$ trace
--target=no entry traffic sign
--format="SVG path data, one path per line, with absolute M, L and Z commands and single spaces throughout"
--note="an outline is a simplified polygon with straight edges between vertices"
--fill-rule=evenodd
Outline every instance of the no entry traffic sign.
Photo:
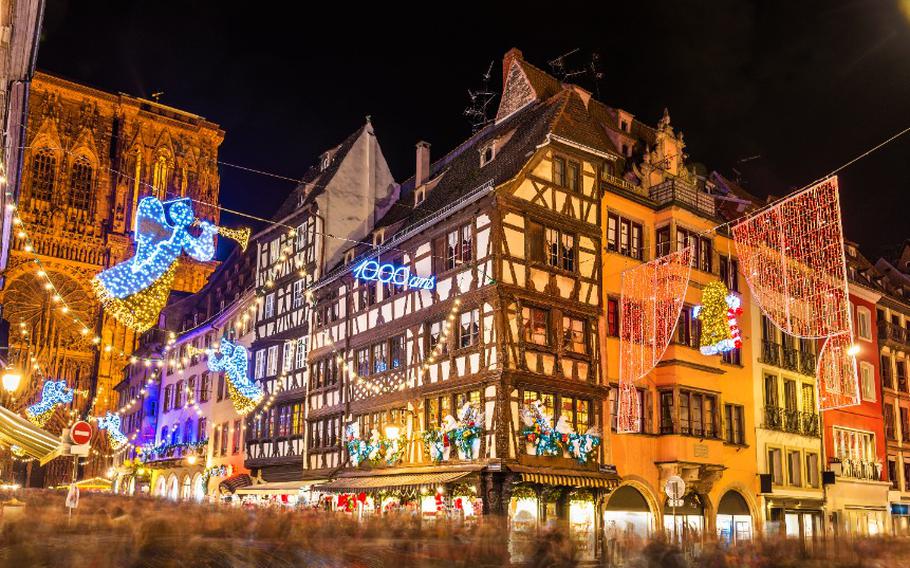
M 81 445 L 89 442 L 92 434 L 92 429 L 90 423 L 83 421 L 79 421 L 74 423 L 70 430 L 70 439 L 74 445 Z

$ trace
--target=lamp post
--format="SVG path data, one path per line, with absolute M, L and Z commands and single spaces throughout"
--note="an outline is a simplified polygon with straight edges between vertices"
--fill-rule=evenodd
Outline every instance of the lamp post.
M 3 406 L 8 408 L 12 405 L 13 395 L 19 388 L 21 383 L 22 375 L 12 368 L 8 367 L 0 378 L 2 385 L 4 394 L 3 399 Z M 13 483 L 15 481 L 14 468 L 14 461 L 12 452 L 10 449 L 9 466 L 10 478 Z

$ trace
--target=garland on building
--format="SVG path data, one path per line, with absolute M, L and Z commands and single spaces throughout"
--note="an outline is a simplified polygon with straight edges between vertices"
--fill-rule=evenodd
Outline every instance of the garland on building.
M 208 438 L 197 442 L 185 442 L 167 443 L 162 440 L 158 444 L 142 446 L 139 450 L 140 457 L 143 463 L 146 463 L 153 460 L 174 457 L 174 454 L 180 452 L 187 453 L 191 451 L 195 454 L 204 454 L 208 444 Z
M 601 442 L 599 429 L 595 427 L 589 428 L 584 434 L 576 433 L 564 416 L 560 418 L 555 427 L 551 426 L 552 420 L 541 407 L 541 401 L 537 400 L 521 409 L 521 416 L 525 426 L 522 432 L 531 454 L 539 456 L 561 456 L 565 452 L 582 464 L 587 463 Z
M 233 466 L 229 464 L 222 464 L 220 465 L 210 466 L 204 469 L 203 473 L 201 475 L 203 484 L 206 485 L 211 477 L 227 477 L 233 474 Z
M 479 459 L 484 414 L 474 407 L 472 403 L 466 402 L 458 412 L 458 421 L 450 415 L 444 416 L 441 428 L 431 428 L 421 433 L 421 437 L 432 461 L 437 463 L 450 460 L 451 454 L 451 447 L 455 447 L 461 460 Z
M 740 330 L 738 324 L 738 317 L 742 314 L 741 301 L 738 296 L 730 293 L 724 283 L 719 281 L 712 281 L 706 285 L 702 292 L 702 303 L 693 309 L 693 316 L 701 320 L 700 352 L 705 355 L 714 355 L 731 351 L 742 346 Z
M 391 466 L 397 465 L 403 457 L 407 442 L 407 435 L 402 435 L 396 438 L 387 438 L 381 435 L 376 428 L 372 430 L 369 440 L 363 440 L 360 435 L 358 423 L 354 422 L 345 427 L 345 445 L 352 462 L 355 467 L 367 462 L 373 465 L 385 464 Z
M 40 401 L 28 407 L 25 412 L 27 419 L 40 427 L 44 426 L 52 416 L 58 406 L 72 402 L 74 394 L 74 390 L 68 387 L 65 380 L 46 380 L 42 388 L 42 392 Z

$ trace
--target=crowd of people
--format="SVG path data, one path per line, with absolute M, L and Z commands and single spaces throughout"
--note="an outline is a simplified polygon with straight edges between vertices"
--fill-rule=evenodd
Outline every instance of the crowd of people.
M 0 521 L 0 567 L 93 567 L 166 568 L 179 566 L 261 568 L 308 567 L 331 568 L 478 567 L 510 565 L 507 527 L 504 520 L 488 517 L 477 523 L 426 522 L 409 515 L 388 515 L 358 519 L 342 513 L 273 509 L 255 509 L 173 502 L 152 498 L 94 494 L 84 495 L 71 517 L 64 505 L 64 493 L 32 490 L 16 494 L 22 505 L 4 507 Z M 837 543 L 836 551 L 824 548 L 809 553 L 795 541 L 764 539 L 731 547 L 707 544 L 694 556 L 656 538 L 620 559 L 601 555 L 600 566 L 621 564 L 633 568 L 671 567 L 716 568 L 739 566 L 762 567 L 814 566 L 832 568 L 855 566 L 901 566 L 909 556 L 910 541 L 871 539 Z M 578 566 L 572 542 L 558 527 L 541 531 L 534 551 L 524 565 L 534 568 Z

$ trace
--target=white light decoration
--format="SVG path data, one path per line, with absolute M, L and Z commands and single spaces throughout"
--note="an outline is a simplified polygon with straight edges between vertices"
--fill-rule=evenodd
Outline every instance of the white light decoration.
M 214 350 L 207 350 L 208 358 L 207 364 L 210 371 L 215 372 L 224 372 L 228 380 L 229 394 L 236 411 L 241 415 L 246 415 L 258 405 L 264 398 L 264 391 L 248 378 L 248 354 L 246 348 L 227 339 L 222 339 L 219 346 L 220 355 L 216 356 Z
M 206 262 L 213 258 L 215 250 L 215 236 L 219 231 L 218 227 L 206 221 L 198 221 L 202 233 L 196 238 L 188 230 L 197 221 L 190 200 L 186 198 L 163 202 L 154 197 L 145 197 L 139 202 L 134 230 L 136 251 L 133 257 L 101 272 L 92 281 L 93 288 L 109 314 L 122 324 L 141 332 L 151 327 L 155 322 L 168 297 L 181 254 L 185 252 L 195 260 Z M 225 234 L 231 238 L 241 239 L 248 238 L 248 232 L 225 229 Z
M 128 438 L 121 432 L 121 417 L 118 415 L 107 411 L 105 416 L 96 418 L 98 429 L 107 431 L 110 443 L 112 449 L 116 450 L 128 443 Z
M 52 380 L 46 380 L 42 388 L 41 400 L 35 404 L 28 407 L 25 412 L 27 419 L 37 425 L 43 427 L 51 417 L 58 406 L 72 402 L 74 393 L 73 389 L 69 388 L 65 380 L 54 381 Z
M 832 177 L 787 198 L 734 226 L 732 231 L 743 273 L 756 303 L 770 320 L 786 334 L 809 339 L 826 339 L 818 356 L 817 377 L 819 408 L 825 410 L 860 403 L 855 359 L 848 353 L 853 334 L 849 303 L 837 178 Z
M 389 263 L 380 264 L 377 260 L 368 260 L 359 264 L 352 270 L 352 274 L 359 280 L 384 282 L 405 288 L 425 289 L 430 290 L 434 288 L 436 283 L 435 276 L 423 277 L 410 274 L 410 268 L 406 266 L 399 266 Z
M 624 271 L 622 275 L 620 311 L 620 373 L 618 397 L 617 433 L 639 432 L 641 425 L 638 396 L 634 383 L 652 370 L 661 359 L 672 337 L 682 308 L 691 270 L 692 250 L 691 246 Z

